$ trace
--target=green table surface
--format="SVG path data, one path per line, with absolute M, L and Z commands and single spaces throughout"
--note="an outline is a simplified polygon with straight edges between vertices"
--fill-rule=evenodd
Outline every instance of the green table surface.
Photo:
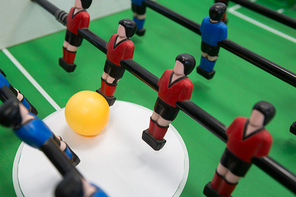
M 272 103 L 276 107 L 277 113 L 272 122 L 266 127 L 270 132 L 274 140 L 270 156 L 290 171 L 296 174 L 296 137 L 289 132 L 289 127 L 296 119 L 295 88 L 225 50 L 221 49 L 215 68 L 216 74 L 212 80 L 206 80 L 194 71 L 189 76 L 194 85 L 194 89 L 191 100 L 196 104 L 226 125 L 230 124 L 236 116 L 249 116 L 253 106 L 257 101 L 265 100 Z M 8 48 L 12 54 L 36 81 L 61 108 L 65 107 L 68 100 L 75 93 L 84 90 L 95 90 L 99 88 L 105 60 L 105 55 L 85 40 L 78 50 L 75 62 L 77 67 L 74 73 L 67 73 L 58 66 L 58 59 L 62 54 L 62 47 L 65 31 L 50 35 Z M 145 26 L 147 30 L 144 37 L 133 36 L 132 40 L 135 45 L 134 60 L 160 78 L 164 70 L 173 68 L 176 55 L 183 53 L 188 53 L 194 56 L 199 64 L 201 54 L 200 47 L 201 40 L 200 36 L 179 25 L 148 8 Z M 221 156 L 225 147 L 224 143 L 181 111 L 173 124 L 183 138 L 188 151 L 190 164 L 188 180 L 181 196 L 185 197 L 198 196 L 204 196 L 202 192 L 204 187 L 212 178 Z M 259 27 L 228 12 L 229 23 L 228 28 L 228 38 L 233 41 L 293 72 L 296 72 L 295 53 L 295 42 L 286 39 Z M 287 197 L 295 195 L 254 165 L 241 181 L 232 195 L 242 197 L 283 196 Z M 40 118 L 44 118 L 56 110 L 40 93 L 10 60 L 0 51 L 1 67 L 5 72 L 10 83 L 22 92 L 38 110 Z M 12 179 L 12 169 L 14 157 L 21 142 L 10 129 L 0 127 L 0 196 L 15 196 Z M 118 100 L 128 101 L 152 109 L 158 94 L 130 73 L 126 71 L 124 76 L 120 81 L 115 94 Z M 214 1 L 208 0 L 158 0 L 159 3 L 171 9 L 200 24 L 203 18 L 208 15 L 208 10 Z M 123 18 L 132 18 L 131 9 L 90 22 L 89 29 L 107 41 L 111 35 L 117 32 L 118 21 Z M 296 31 L 268 18 L 242 7 L 236 11 L 292 37 L 296 35 Z M 271 1 L 259 0 L 256 2 L 275 10 L 282 8 L 278 4 Z M 292 17 L 296 17 L 296 13 L 294 7 L 285 7 L 284 13 Z M 231 1 L 229 7 L 236 6 Z

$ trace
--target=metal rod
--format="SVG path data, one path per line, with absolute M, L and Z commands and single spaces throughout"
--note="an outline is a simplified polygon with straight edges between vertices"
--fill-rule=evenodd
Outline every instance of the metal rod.
M 247 8 L 263 15 L 272 19 L 288 26 L 294 29 L 296 29 L 296 20 L 293 18 L 287 16 L 278 12 L 268 8 L 256 3 L 250 1 L 244 0 L 229 0 L 231 1 L 241 5 Z
M 78 29 L 77 31 L 79 35 L 80 35 L 90 43 L 100 50 L 104 53 L 106 54 L 107 52 L 107 47 L 106 49 L 107 43 L 107 42 L 98 36 L 87 28 L 81 28 L 83 29 Z
M 56 20 L 57 20 L 64 25 L 66 25 L 67 21 L 66 18 L 68 14 L 65 11 L 61 10 L 51 3 L 46 0 L 30 0 L 37 3 L 46 10 L 54 16 L 55 16 Z

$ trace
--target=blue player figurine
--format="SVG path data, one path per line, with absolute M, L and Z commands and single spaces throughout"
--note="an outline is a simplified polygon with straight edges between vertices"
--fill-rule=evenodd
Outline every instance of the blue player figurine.
M 205 17 L 203 20 L 200 28 L 202 40 L 201 46 L 202 54 L 200 64 L 197 68 L 197 73 L 201 74 L 204 78 L 210 79 L 214 77 L 215 71 L 213 69 L 217 59 L 220 47 L 217 43 L 227 38 L 227 28 L 226 24 L 222 20 L 223 16 L 226 10 L 226 4 L 219 2 L 221 3 L 216 3 L 211 6 L 209 10 L 209 16 Z
M 100 189 L 100 188 L 93 184 L 88 183 L 82 176 L 75 171 L 71 171 L 65 175 L 63 180 L 60 182 L 56 188 L 55 192 L 55 196 L 58 197 L 108 197 L 105 192 Z
M 42 150 L 45 154 L 48 153 L 52 156 L 53 154 L 53 163 L 55 162 L 59 163 L 59 158 L 55 158 L 55 153 L 53 152 L 56 148 L 60 149 L 71 163 L 76 166 L 81 161 L 78 157 L 70 148 L 64 141 L 62 141 L 61 137 L 57 136 L 45 125 L 43 121 L 28 111 L 26 107 L 17 100 L 15 99 L 9 99 L 3 103 L 0 107 L 0 124 L 6 127 L 12 128 L 15 135 L 27 144 L 35 148 Z
M 13 87 L 8 81 L 4 72 L 0 69 L 0 100 L 3 102 L 7 100 L 12 98 L 16 98 L 32 113 L 36 115 L 38 114 L 38 112 L 35 108 L 24 96 L 21 92 Z
M 137 25 L 137 29 L 136 34 L 140 36 L 143 36 L 145 34 L 146 28 L 145 30 L 144 25 L 146 17 L 146 6 L 145 6 L 141 3 L 145 0 L 131 0 L 132 2 L 132 9 L 134 16 L 133 14 L 133 19 L 136 23 Z

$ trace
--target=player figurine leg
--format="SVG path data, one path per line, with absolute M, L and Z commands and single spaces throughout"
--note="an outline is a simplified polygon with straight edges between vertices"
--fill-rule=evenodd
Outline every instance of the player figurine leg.
M 133 15 L 133 19 L 136 23 L 137 25 L 137 29 L 136 34 L 140 36 L 143 36 L 145 34 L 146 28 L 145 30 L 144 25 L 146 18 L 146 6 L 145 6 L 141 3 L 145 0 L 132 0 L 132 6 Z
M 194 57 L 188 54 L 181 54 L 176 57 L 175 67 L 164 72 L 158 83 L 159 87 L 158 96 L 154 109 L 152 116 L 150 117 L 150 121 L 149 128 L 143 131 L 142 135 L 142 139 L 150 146 L 157 151 L 163 148 L 166 142 L 164 138 L 170 123 L 175 119 L 179 111 L 179 110 L 176 106 L 176 102 L 179 101 L 190 100 L 193 88 L 193 84 L 187 76 L 187 75 L 191 73 L 195 66 L 195 61 Z
M 100 189 L 100 188 L 93 184 L 88 183 L 85 179 L 75 172 L 76 171 L 73 172 L 73 171 L 66 174 L 63 179 L 58 185 L 56 188 L 55 192 L 55 196 L 58 197 L 84 197 L 82 196 L 89 197 L 107 197 L 106 193 Z
M 134 49 L 134 44 L 129 38 L 133 36 L 136 31 L 137 27 L 136 23 L 129 19 L 123 19 L 119 21 L 119 25 L 117 34 L 113 34 L 107 44 L 107 58 L 105 63 L 104 70 L 103 74 L 101 78 L 101 88 L 95 91 L 102 95 L 107 101 L 110 107 L 113 105 L 116 99 L 114 96 L 118 81 L 123 77 L 125 69 L 120 65 L 120 60 L 133 59 Z
M 225 4 L 227 8 L 229 0 L 215 0 L 215 3 L 221 2 Z M 222 23 L 223 21 L 226 25 L 228 21 L 227 16 L 227 12 L 225 12 L 224 16 L 223 14 Z
M 268 124 L 275 115 L 275 108 L 269 102 L 261 101 L 256 104 L 253 108 L 250 118 L 240 117 L 236 118 L 227 129 L 227 133 L 228 139 L 226 144 L 227 146 L 221 158 L 217 169 L 211 182 L 206 185 L 204 189 L 204 194 L 208 197 L 229 197 L 234 190 L 240 179 L 245 176 L 252 164 L 252 158 L 257 157 L 262 157 L 267 156 L 272 144 L 272 138 L 269 132 L 263 127 Z
M 64 154 L 72 164 L 76 166 L 81 161 L 77 156 L 70 148 L 61 138 L 57 136 L 52 132 L 50 130 L 44 123 L 44 122 L 34 115 L 29 112 L 20 102 L 15 99 L 11 99 L 4 102 L 0 108 L 0 124 L 6 127 L 11 127 L 16 135 L 24 142 L 31 146 L 42 150 L 45 149 L 50 151 L 53 145 L 58 147 Z
M 200 64 L 196 69 L 197 73 L 198 73 L 207 79 L 212 79 L 215 73 L 215 70 L 213 70 L 215 64 L 219 53 L 220 46 L 217 45 L 218 42 L 223 40 L 227 38 L 227 26 L 221 21 L 226 10 L 226 5 L 223 3 L 214 3 L 209 10 L 209 16 L 204 18 L 200 28 L 202 40 L 201 47 L 202 54 Z
M 78 34 L 77 30 L 83 28 L 88 28 L 90 19 L 89 15 L 85 9 L 89 8 L 92 2 L 92 0 L 75 0 L 75 6 L 71 8 L 69 13 L 67 17 L 67 27 L 65 39 L 63 46 L 63 57 L 59 59 L 59 64 L 64 70 L 68 72 L 72 72 L 76 69 L 76 64 L 74 62 L 76 54 L 78 47 L 82 44 L 83 38 L 79 35 Z
M 34 106 L 26 99 L 24 95 L 20 93 L 20 91 L 14 88 L 8 81 L 4 72 L 0 69 L 0 87 L 1 85 L 0 92 L 0 100 L 3 102 L 11 98 L 15 98 L 15 97 L 32 113 L 36 115 L 38 114 L 38 112 Z

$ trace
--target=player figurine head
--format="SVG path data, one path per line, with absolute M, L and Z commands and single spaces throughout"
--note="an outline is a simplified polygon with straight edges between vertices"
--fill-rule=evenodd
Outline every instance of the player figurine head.
M 129 19 L 123 19 L 119 21 L 119 25 L 123 26 L 124 28 L 126 37 L 128 38 L 132 37 L 135 33 L 137 29 L 137 25 L 136 24 L 133 20 Z
M 18 129 L 21 125 L 22 119 L 20 109 L 19 101 L 18 101 L 14 99 L 10 99 L 10 100 L 4 102 L 0 107 L 0 124 L 6 127 L 9 127 L 15 129 L 13 130 Z
M 181 54 L 176 57 L 176 61 L 178 61 L 182 64 L 184 69 L 184 73 L 185 75 L 189 75 L 192 71 L 194 68 L 196 64 L 195 58 L 191 55 L 184 53 L 182 54 Z
M 259 112 L 264 116 L 263 125 L 264 126 L 266 125 L 271 121 L 275 114 L 275 109 L 273 105 L 265 101 L 261 101 L 257 103 L 256 103 L 254 107 L 253 106 L 253 111 L 255 110 Z
M 79 8 L 88 9 L 90 6 L 92 2 L 92 0 L 76 0 L 75 3 L 75 7 Z
M 214 4 L 210 7 L 209 12 L 209 14 L 210 18 L 214 21 L 221 21 L 225 12 L 226 12 L 227 7 L 226 6 L 224 3 L 219 2 Z

